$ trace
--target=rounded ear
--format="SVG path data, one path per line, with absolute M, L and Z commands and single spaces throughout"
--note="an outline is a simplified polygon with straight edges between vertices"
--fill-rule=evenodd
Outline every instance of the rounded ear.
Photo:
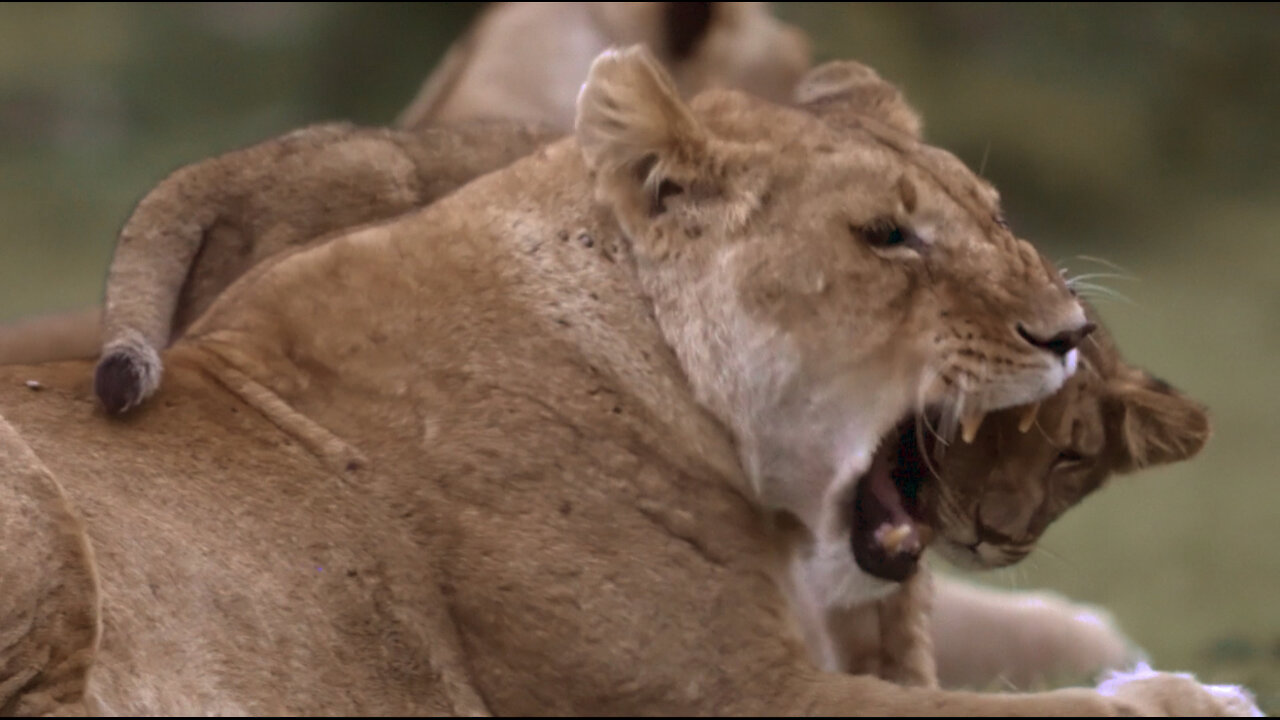
M 917 140 L 921 139 L 922 124 L 918 115 L 907 103 L 898 89 L 885 81 L 871 68 L 853 61 L 832 61 L 816 67 L 804 76 L 795 90 L 795 100 L 800 106 L 825 119 L 840 122 L 870 121 Z
M 575 132 L 587 166 L 596 176 L 597 193 L 623 218 L 632 218 L 641 213 L 651 216 L 662 211 L 665 197 L 683 191 L 671 171 L 679 167 L 688 174 L 707 156 L 708 135 L 680 98 L 672 80 L 645 47 L 637 45 L 623 50 L 608 50 L 594 61 L 578 99 Z
M 1211 433 L 1206 408 L 1163 381 L 1143 371 L 1135 369 L 1113 383 L 1107 420 L 1109 438 L 1116 438 L 1118 457 L 1117 468 L 1121 473 L 1161 465 L 1191 458 L 1203 448 Z

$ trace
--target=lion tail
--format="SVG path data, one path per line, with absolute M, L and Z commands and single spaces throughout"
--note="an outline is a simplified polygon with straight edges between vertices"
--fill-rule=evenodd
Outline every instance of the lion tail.
M 210 182 L 219 169 L 216 159 L 208 163 L 199 163 L 176 170 L 143 198 L 121 230 L 107 279 L 102 325 L 102 354 L 95 371 L 94 390 L 109 414 L 123 413 L 141 403 L 158 389 L 163 370 L 160 353 L 170 341 L 181 292 L 207 236 L 235 199 L 237 183 Z

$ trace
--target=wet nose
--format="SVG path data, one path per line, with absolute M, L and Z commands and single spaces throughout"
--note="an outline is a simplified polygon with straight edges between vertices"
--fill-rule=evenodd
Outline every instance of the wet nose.
M 1032 345 L 1050 352 L 1062 357 L 1072 350 L 1076 348 L 1083 339 L 1096 329 L 1096 325 L 1091 322 L 1087 322 L 1076 328 L 1062 331 L 1048 338 L 1043 338 L 1029 331 L 1022 325 L 1018 323 L 1017 330 L 1019 336 Z

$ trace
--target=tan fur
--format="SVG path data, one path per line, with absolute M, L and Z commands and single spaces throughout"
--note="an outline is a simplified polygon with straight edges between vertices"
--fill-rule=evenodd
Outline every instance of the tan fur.
M 0 364 L 13 364 L 36 363 L 50 360 L 92 358 L 97 356 L 101 349 L 100 329 L 102 316 L 100 307 L 45 314 L 0 325 Z
M 951 352 L 930 338 L 953 322 L 994 343 L 997 323 L 978 323 L 960 290 L 1005 321 L 1048 322 L 1076 305 L 1026 246 L 984 220 L 991 208 L 955 200 L 978 179 L 935 153 L 834 127 L 805 112 L 769 106 L 736 93 L 712 93 L 684 107 L 645 54 L 632 51 L 598 60 L 584 91 L 578 134 L 419 211 L 262 264 L 225 293 L 168 353 L 169 379 L 155 400 L 122 424 L 93 418 L 84 364 L 0 369 L 0 408 L 21 437 L 0 436 L 7 447 L 30 446 L 83 515 L 100 580 L 102 637 L 85 694 L 88 705 L 115 713 L 870 714 L 1070 714 L 1242 712 L 1244 700 L 1169 674 L 1108 686 L 1109 694 L 1080 689 L 1023 695 L 952 692 L 816 671 L 795 635 L 763 506 L 825 494 L 865 462 L 818 444 L 789 448 L 773 418 L 823 439 L 838 435 L 840 447 L 866 448 L 914 407 L 918 376 Z M 915 256 L 889 255 L 848 230 L 899 202 L 888 166 L 910 176 L 924 208 L 947 227 Z M 1035 371 L 998 377 L 973 364 L 968 396 L 985 404 L 1031 400 L 1057 388 L 1055 369 L 1009 343 Z M 48 564 L 5 555 L 5 570 L 47 577 Z M 770 460 L 802 450 L 814 457 L 794 475 Z M 2 486 L 28 493 L 31 479 L 5 465 Z M 971 261 L 1009 295 L 985 297 Z M 14 380 L 34 376 L 47 388 L 33 393 Z M 637 109 L 639 97 L 671 125 Z M 350 448 L 369 463 L 340 463 Z M 881 332 L 892 319 L 911 332 Z M 776 413 L 746 412 L 763 401 Z M 20 689 L 0 706 L 25 701 Z
M 396 124 L 407 129 L 484 117 L 515 118 L 547 124 L 567 132 L 572 126 L 576 97 L 592 60 L 609 47 L 645 43 L 672 74 L 677 87 L 686 97 L 706 88 L 732 87 L 778 102 L 789 99 L 797 80 L 810 66 L 809 42 L 802 32 L 775 19 L 763 3 L 728 2 L 710 3 L 497 3 L 486 10 L 466 36 L 453 45 Z

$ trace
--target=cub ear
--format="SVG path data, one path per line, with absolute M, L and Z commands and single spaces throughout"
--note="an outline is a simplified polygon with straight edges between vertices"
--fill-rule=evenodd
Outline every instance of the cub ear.
M 1191 458 L 1201 450 L 1210 436 L 1210 425 L 1205 407 L 1158 378 L 1140 370 L 1134 370 L 1115 382 L 1112 389 L 1111 408 L 1108 419 L 1108 436 L 1117 440 L 1118 470 L 1124 472 L 1170 463 Z
M 918 115 L 907 103 L 898 89 L 885 81 L 871 68 L 853 61 L 832 61 L 819 66 L 810 71 L 802 78 L 795 91 L 795 100 L 800 106 L 829 121 L 849 123 L 870 120 L 917 140 L 921 139 L 922 124 Z
M 684 191 L 672 172 L 681 169 L 686 175 L 707 153 L 708 135 L 681 100 L 671 79 L 646 48 L 638 45 L 622 50 L 608 50 L 594 61 L 578 99 L 575 132 L 588 168 L 596 175 L 596 186 L 602 200 L 612 205 L 622 219 L 639 217 L 638 212 L 652 216 L 662 212 L 664 198 Z

